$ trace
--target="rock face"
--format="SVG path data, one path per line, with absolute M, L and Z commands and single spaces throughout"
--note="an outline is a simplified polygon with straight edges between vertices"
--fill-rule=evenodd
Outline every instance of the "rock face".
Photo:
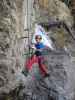
M 41 1 L 43 0 L 40 0 L 34 4 L 39 5 L 38 8 L 39 9 L 35 8 L 38 9 L 36 11 L 36 16 L 38 20 L 38 21 L 43 22 L 46 21 L 44 22 L 50 22 L 50 19 L 56 20 L 58 17 L 58 19 L 66 22 L 67 23 L 68 22 L 68 24 L 70 24 L 74 21 L 72 21 L 72 17 L 70 13 L 70 11 L 66 5 L 62 2 L 58 0 L 44 0 L 44 2 Z M 35 7 L 36 7 L 36 6 L 35 5 Z M 39 12 L 39 10 L 40 10 L 40 11 Z M 43 20 L 44 20 L 44 21 L 43 21 Z M 67 20 L 68 20 L 68 21 L 67 21 Z
M 43 78 L 39 72 L 38 69 L 37 65 L 34 65 L 33 69 L 32 70 L 29 74 L 28 77 L 25 77 L 21 72 L 24 66 L 24 62 L 25 58 L 23 58 L 23 54 L 27 49 L 28 51 L 27 45 L 29 42 L 30 37 L 31 39 L 31 33 L 33 33 L 35 23 L 47 23 L 51 21 L 56 21 L 58 18 L 58 21 L 65 22 L 67 26 L 71 29 L 73 22 L 73 21 L 72 17 L 68 8 L 65 4 L 58 0 L 44 0 L 42 3 L 42 0 L 0 0 L 0 48 L 0 99 L 3 100 L 13 100 L 11 99 L 18 100 L 73 100 L 75 88 L 74 90 L 74 86 L 75 87 L 74 83 L 75 83 L 74 73 L 75 67 L 74 69 L 75 64 L 75 60 L 74 56 L 75 52 L 75 47 L 74 42 L 72 38 L 65 29 L 64 27 L 60 26 L 60 28 L 56 26 L 56 27 L 51 28 L 49 31 L 49 36 L 52 36 L 54 39 L 56 43 L 57 49 L 59 51 L 54 52 L 48 51 L 48 55 L 45 55 L 46 61 L 47 59 L 47 64 L 46 64 L 49 70 L 50 76 L 49 78 Z M 66 54 L 64 51 L 65 49 L 65 52 L 67 48 L 68 50 Z M 29 38 L 25 38 L 26 36 L 28 37 L 29 35 Z M 72 53 L 70 52 L 71 50 L 72 52 Z M 74 55 L 73 56 L 73 57 L 70 56 Z M 15 97 L 14 95 L 15 92 Z M 67 40 L 67 44 L 66 42 Z
M 20 32 L 22 31 L 21 27 L 22 29 L 21 19 L 22 19 L 20 15 L 22 15 L 22 1 L 21 4 L 15 0 L 11 1 L 12 0 L 4 0 L 6 1 L 1 0 L 0 3 L 0 13 L 1 11 L 0 16 L 0 93 L 5 92 L 9 93 L 8 92 L 12 89 L 15 88 L 17 84 L 16 83 L 14 76 L 17 70 L 16 63 L 16 56 L 18 59 L 20 54 L 16 51 L 17 49 L 17 32 L 21 33 Z M 19 7 L 19 12 L 18 10 Z M 13 85 L 12 83 L 13 81 Z

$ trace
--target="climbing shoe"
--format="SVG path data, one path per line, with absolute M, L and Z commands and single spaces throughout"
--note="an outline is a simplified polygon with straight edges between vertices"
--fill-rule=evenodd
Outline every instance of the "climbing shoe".
M 48 73 L 47 72 L 44 76 L 44 78 L 49 77 L 51 75 Z
M 27 69 L 23 69 L 25 70 L 22 70 L 22 74 L 27 77 L 29 71 Z

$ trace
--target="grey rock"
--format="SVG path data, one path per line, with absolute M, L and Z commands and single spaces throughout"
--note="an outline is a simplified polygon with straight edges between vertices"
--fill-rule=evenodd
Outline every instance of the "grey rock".
M 64 45 L 61 49 L 57 44 L 56 42 L 57 47 L 56 51 L 52 51 L 54 52 L 47 51 L 48 53 L 48 55 L 44 55 L 46 60 L 47 60 L 46 65 L 48 68 L 50 75 L 51 76 L 47 78 L 43 78 L 36 64 L 34 65 L 32 71 L 31 70 L 26 78 L 21 72 L 24 66 L 24 65 L 26 58 L 27 57 L 22 54 L 27 53 L 26 51 L 28 51 L 28 43 L 31 41 L 28 41 L 28 37 L 26 40 L 24 37 L 24 36 L 28 36 L 28 29 L 29 31 L 29 33 L 33 33 L 34 27 L 35 22 L 43 22 L 43 21 L 47 22 L 51 20 L 55 20 L 54 21 L 58 18 L 60 19 L 58 20 L 65 22 L 71 29 L 71 27 L 73 24 L 73 20 L 69 10 L 63 3 L 58 0 L 49 0 L 48 10 L 45 10 L 42 8 L 36 3 L 35 7 L 33 9 L 33 0 L 31 0 L 27 3 L 29 3 L 29 9 L 28 10 L 30 15 L 32 13 L 33 16 L 29 15 L 28 19 L 25 20 L 24 17 L 27 16 L 27 5 L 26 5 L 28 0 L 0 0 L 0 46 L 0 100 L 25 100 L 71 100 L 74 98 L 75 84 L 75 76 L 74 72 L 75 70 L 74 65 L 75 67 L 74 58 L 70 57 L 73 55 L 71 52 L 75 53 L 74 52 L 75 47 L 74 42 L 70 36 L 66 35 L 65 36 L 68 41 L 68 46 Z M 55 27 L 57 28 L 51 29 L 52 34 L 49 34 L 51 37 L 53 33 L 53 36 L 56 37 L 59 30 L 60 33 L 59 28 Z M 28 27 L 24 25 L 24 19 L 27 23 L 28 20 Z M 65 46 L 66 46 L 66 49 L 68 49 L 68 53 L 65 52 L 64 47 Z M 68 31 L 67 33 L 63 27 L 63 32 L 67 34 L 68 34 Z M 24 31 L 24 29 L 27 29 L 27 31 Z M 31 34 L 29 34 L 29 35 L 31 39 Z M 57 40 L 61 40 L 59 37 Z M 30 5 L 31 3 L 32 5 L 31 7 Z M 30 28 L 30 24 L 31 22 L 31 26 Z M 62 26 L 61 28 L 60 30 L 62 30 Z M 71 40 L 70 42 L 69 44 L 69 40 Z M 70 53 L 70 55 L 67 54 Z M 32 30 L 29 29 L 31 29 L 32 27 Z

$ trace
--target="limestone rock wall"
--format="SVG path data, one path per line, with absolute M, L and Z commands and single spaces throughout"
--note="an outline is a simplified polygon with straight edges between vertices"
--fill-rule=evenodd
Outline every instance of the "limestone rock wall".
M 19 60 L 19 56 L 21 58 L 20 50 L 18 50 L 17 51 L 17 47 L 19 48 L 17 43 L 18 43 L 17 35 L 23 33 L 22 15 L 22 3 L 23 3 L 22 1 L 12 0 L 0 0 L 0 13 L 1 11 L 0 16 L 0 93 L 4 92 L 8 92 L 12 89 L 16 87 L 17 83 L 15 80 L 16 80 L 15 77 L 16 70 L 17 72 L 18 70 L 17 66 L 19 66 L 20 68 L 20 65 L 18 65 L 23 62 L 19 61 L 18 60 L 19 64 L 17 65 L 17 61 L 16 62 L 17 57 Z M 12 83 L 13 81 L 13 85 Z
M 72 100 L 74 96 L 74 90 L 75 92 L 74 86 L 75 80 L 74 76 L 75 76 L 74 72 L 75 68 L 74 69 L 75 63 L 74 65 L 75 59 L 72 59 L 72 54 L 69 53 L 72 48 L 73 48 L 73 53 L 75 53 L 74 51 L 75 47 L 74 42 L 72 38 L 64 28 L 65 27 L 60 27 L 53 28 L 50 30 L 49 31 L 49 36 L 53 36 L 53 37 L 55 40 L 56 44 L 58 47 L 58 51 L 60 51 L 60 55 L 59 53 L 49 52 L 50 53 L 46 56 L 45 56 L 48 62 L 47 65 L 49 70 L 50 76 L 48 79 L 44 79 L 38 80 L 31 76 L 34 75 L 36 71 L 32 71 L 35 69 L 36 70 L 37 65 L 34 65 L 35 67 L 30 73 L 28 77 L 23 77 L 25 76 L 21 74 L 21 72 L 24 66 L 24 62 L 25 58 L 23 58 L 23 53 L 27 50 L 27 45 L 29 42 L 29 41 L 28 38 L 24 38 L 24 36 L 30 37 L 31 40 L 31 36 L 34 31 L 34 27 L 35 23 L 43 23 L 41 22 L 47 23 L 51 21 L 55 21 L 58 19 L 63 22 L 64 22 L 71 28 L 73 24 L 73 19 L 68 8 L 65 4 L 58 0 L 29 0 L 0 0 L 0 47 L 0 94 L 7 93 L 7 96 L 5 95 L 7 98 L 6 98 L 2 100 L 8 100 L 10 97 L 10 100 L 14 99 L 15 100 L 50 100 L 52 97 L 52 100 Z M 69 50 L 65 55 L 64 47 L 70 48 Z M 67 47 L 67 43 L 65 46 L 65 44 L 67 40 L 69 45 Z M 20 83 L 23 86 L 19 87 Z M 4 98 L 4 95 L 2 95 L 3 97 Z M 29 36 L 28 34 L 29 31 Z M 63 54 L 61 53 L 64 52 Z M 15 92 L 15 97 L 14 95 Z M 9 96 L 8 94 L 9 92 Z
M 74 22 L 72 21 L 73 19 L 71 15 L 70 11 L 66 5 L 62 2 L 58 0 L 44 0 L 42 3 L 42 0 L 38 0 L 38 2 L 35 1 L 35 7 L 36 13 L 36 17 L 39 21 L 43 22 L 44 19 L 45 22 L 49 22 L 50 20 L 51 19 L 56 20 L 57 17 L 59 20 L 66 21 L 66 23 L 70 24 Z

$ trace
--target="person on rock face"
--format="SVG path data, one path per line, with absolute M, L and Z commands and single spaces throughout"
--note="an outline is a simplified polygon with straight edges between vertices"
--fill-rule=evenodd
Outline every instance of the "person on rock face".
M 47 46 L 44 45 L 41 40 L 42 40 L 42 36 L 40 35 L 36 35 L 35 38 L 36 42 L 37 43 L 33 44 L 32 48 L 36 51 L 35 52 L 31 57 L 31 58 L 26 61 L 25 68 L 27 69 L 25 69 L 27 73 L 26 72 L 26 77 L 28 72 L 28 71 L 32 69 L 32 65 L 35 63 L 38 63 L 39 67 L 41 72 L 44 77 L 48 77 L 49 75 L 48 70 L 44 63 L 44 61 L 45 61 L 43 56 L 42 53 L 43 50 L 46 49 Z

